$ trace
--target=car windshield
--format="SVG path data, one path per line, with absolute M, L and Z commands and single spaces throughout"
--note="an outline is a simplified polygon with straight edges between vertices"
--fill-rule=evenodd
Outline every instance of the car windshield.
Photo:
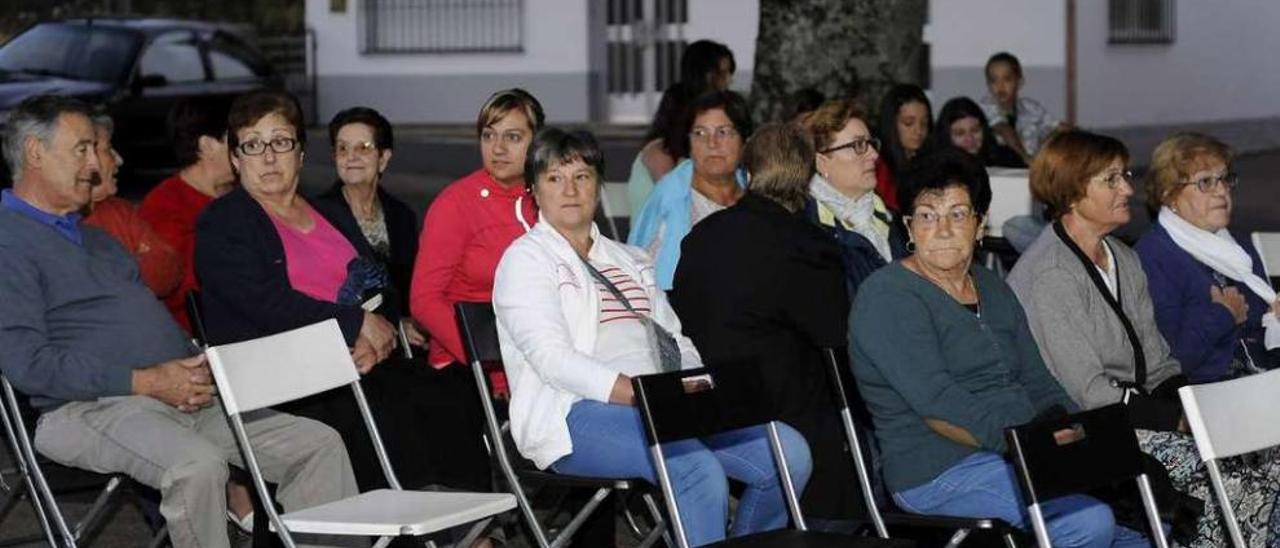
M 131 66 L 132 58 L 139 45 L 139 38 L 133 33 L 119 29 L 55 23 L 46 23 L 35 26 L 0 47 L 0 70 L 6 78 L 48 76 L 80 80 L 111 82 L 119 81 Z

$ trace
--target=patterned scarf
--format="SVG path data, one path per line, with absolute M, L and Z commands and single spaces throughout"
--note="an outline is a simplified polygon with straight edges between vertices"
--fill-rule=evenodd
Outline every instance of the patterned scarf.
M 842 223 L 867 239 L 886 262 L 893 262 L 888 237 L 888 227 L 878 222 L 874 215 L 876 208 L 876 195 L 871 191 L 856 199 L 850 198 L 836 189 L 820 175 L 815 173 L 810 182 L 810 194 L 816 201 L 830 210 Z

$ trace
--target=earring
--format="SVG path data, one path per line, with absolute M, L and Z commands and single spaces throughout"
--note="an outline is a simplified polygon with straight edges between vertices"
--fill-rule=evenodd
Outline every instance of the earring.
M 913 240 L 910 240 L 905 244 L 906 250 L 909 254 L 913 254 L 915 252 L 916 248 L 915 244 Z

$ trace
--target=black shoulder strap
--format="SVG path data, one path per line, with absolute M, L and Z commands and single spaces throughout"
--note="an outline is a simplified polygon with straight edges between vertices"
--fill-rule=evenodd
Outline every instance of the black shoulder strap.
M 1109 290 L 1093 262 L 1075 243 L 1068 234 L 1060 221 L 1054 221 L 1053 226 L 1055 233 L 1059 238 L 1075 255 L 1081 261 L 1085 271 L 1093 282 L 1096 289 L 1100 291 L 1106 301 L 1117 316 L 1125 331 L 1134 353 L 1135 380 L 1135 388 L 1146 394 L 1145 385 L 1147 378 L 1147 368 L 1144 351 L 1135 329 L 1122 307 L 1121 300 L 1121 286 L 1119 282 L 1119 274 L 1120 268 L 1113 252 L 1113 266 L 1117 273 L 1117 280 L 1116 291 L 1114 295 Z

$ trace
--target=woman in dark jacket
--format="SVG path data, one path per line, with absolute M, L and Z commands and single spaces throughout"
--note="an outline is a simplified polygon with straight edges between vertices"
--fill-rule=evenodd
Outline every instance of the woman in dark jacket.
M 736 205 L 706 218 L 684 238 L 682 256 L 676 270 L 671 302 L 681 320 L 684 333 L 693 340 L 708 367 L 755 367 L 771 391 L 780 419 L 800 431 L 810 443 L 814 473 L 801 501 L 812 527 L 836 528 L 860 514 L 857 486 L 825 370 L 823 348 L 845 348 L 848 305 L 838 245 L 801 215 L 814 154 L 802 130 L 793 126 L 773 125 L 759 130 L 748 143 L 744 162 L 752 176 L 749 189 Z
M 337 320 L 360 371 L 397 476 L 409 488 L 439 483 L 421 426 L 431 422 L 404 403 L 404 395 L 384 389 L 412 384 L 388 358 L 394 352 L 400 299 L 376 253 L 351 216 L 325 216 L 297 192 L 304 137 L 301 113 L 294 98 L 281 92 L 254 92 L 236 99 L 229 116 L 228 142 L 240 181 L 240 187 L 209 205 L 197 223 L 195 264 L 201 282 L 204 319 L 210 344 L 224 344 L 270 335 L 329 319 Z M 350 391 L 338 389 L 283 405 L 282 410 L 325 422 L 343 435 L 361 491 L 384 486 L 385 480 Z M 361 306 L 382 301 L 374 313 Z
M 866 277 L 887 263 L 907 255 L 905 228 L 875 192 L 879 141 L 871 136 L 861 106 L 854 99 L 836 99 L 827 102 L 803 118 L 801 123 L 815 145 L 814 162 L 816 169 L 808 186 L 809 193 L 804 210 L 805 216 L 838 243 L 845 269 L 850 301 L 855 297 L 857 288 Z

